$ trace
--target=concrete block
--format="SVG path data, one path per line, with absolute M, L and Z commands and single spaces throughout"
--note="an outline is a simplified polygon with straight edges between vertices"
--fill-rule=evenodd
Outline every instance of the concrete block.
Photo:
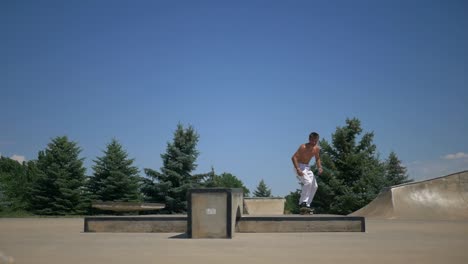
M 204 188 L 200 189 L 190 189 L 188 193 L 188 211 L 187 232 L 188 238 L 232 238 L 235 231 L 236 222 L 242 215 L 243 190 L 236 188 L 232 189 L 226 188 Z
M 283 215 L 284 211 L 285 199 L 280 197 L 279 198 L 273 197 L 256 197 L 252 198 L 244 198 L 244 202 L 246 211 L 246 214 L 251 215 Z

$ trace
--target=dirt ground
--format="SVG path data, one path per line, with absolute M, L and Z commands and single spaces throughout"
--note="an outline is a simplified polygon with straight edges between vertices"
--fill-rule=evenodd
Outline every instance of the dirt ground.
M 58 263 L 62 264 L 87 263 L 211 263 L 266 263 L 270 264 L 304 263 L 344 263 L 348 264 L 381 263 L 468 263 L 468 221 L 413 221 L 391 220 L 366 220 L 366 233 L 237 233 L 233 239 L 186 239 L 175 233 L 83 233 L 84 220 L 77 218 L 27 219 L 2 218 L 0 224 L 0 259 L 0 263 L 6 263 L 7 256 L 13 258 L 15 264 L 26 263 Z

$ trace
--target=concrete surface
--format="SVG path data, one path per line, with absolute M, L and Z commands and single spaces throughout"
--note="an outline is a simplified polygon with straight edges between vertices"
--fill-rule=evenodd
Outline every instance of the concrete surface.
M 244 198 L 244 202 L 246 210 L 249 215 L 282 215 L 284 212 L 285 198 Z
M 83 233 L 83 218 L 38 218 L 33 219 L 0 219 L 0 252 L 15 259 L 15 263 L 53 264 L 112 263 L 146 263 L 215 264 L 224 263 L 229 264 L 254 263 L 282 264 L 291 262 L 324 264 L 331 263 L 362 264 L 371 263 L 422 263 L 426 264 L 439 263 L 463 264 L 468 262 L 468 221 L 428 221 L 406 220 L 367 220 L 367 231 L 363 233 L 266 233 L 257 234 L 240 233 L 233 239 L 181 239 L 179 233 Z
M 394 186 L 380 193 L 370 204 L 349 215 L 356 216 L 365 216 L 366 218 L 383 219 L 415 219 L 426 220 L 430 219 L 435 220 L 468 220 L 468 171 L 461 172 L 429 180 Z

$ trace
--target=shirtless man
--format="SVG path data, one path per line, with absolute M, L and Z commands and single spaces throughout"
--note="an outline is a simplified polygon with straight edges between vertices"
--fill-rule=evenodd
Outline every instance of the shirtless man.
M 319 176 L 322 172 L 322 169 L 320 157 L 319 155 L 320 149 L 317 145 L 319 138 L 319 134 L 313 131 L 309 136 L 309 143 L 302 144 L 296 152 L 292 157 L 292 160 L 297 176 L 302 184 L 302 188 L 299 203 L 302 208 L 310 208 L 310 205 L 313 199 L 318 187 L 317 183 L 316 178 L 313 173 L 310 169 L 309 162 L 314 156 L 318 170 Z

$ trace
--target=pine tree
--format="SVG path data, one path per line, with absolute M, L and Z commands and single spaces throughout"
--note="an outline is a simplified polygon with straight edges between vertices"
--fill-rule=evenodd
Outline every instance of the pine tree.
M 300 207 L 298 203 L 299 199 L 300 199 L 301 191 L 300 189 L 295 190 L 297 191 L 291 192 L 285 197 L 285 214 L 299 214 L 300 212 Z
M 230 173 L 223 173 L 220 175 L 216 175 L 212 169 L 212 172 L 210 176 L 210 178 L 205 184 L 206 187 L 213 187 L 234 188 L 242 188 L 244 193 L 244 197 L 248 197 L 250 193 L 250 190 L 246 187 L 245 186 L 242 181 L 238 179 L 235 175 L 233 175 Z
M 31 191 L 31 197 L 33 210 L 36 214 L 53 215 L 78 214 L 83 214 L 89 206 L 85 192 L 85 169 L 83 166 L 83 159 L 78 157 L 81 150 L 77 145 L 77 143 L 69 141 L 67 136 L 53 138 L 45 150 L 39 152 L 37 164 L 38 172 L 37 178 L 33 184 Z
M 389 156 L 386 162 L 386 168 L 385 177 L 387 182 L 387 186 L 399 185 L 400 184 L 411 182 L 412 180 L 408 178 L 407 172 L 406 168 L 402 165 L 395 152 L 392 151 L 389 155 Z
M 203 179 L 209 174 L 192 175 L 191 173 L 196 169 L 197 165 L 195 162 L 199 154 L 196 148 L 199 138 L 199 136 L 191 125 L 186 129 L 179 123 L 174 134 L 173 141 L 167 143 L 166 153 L 161 155 L 163 162 L 163 167 L 160 168 L 161 172 L 146 168 L 145 172 L 150 178 L 145 178 L 142 190 L 147 201 L 158 202 L 165 203 L 166 207 L 164 212 L 171 213 L 178 213 L 187 211 L 187 192 L 189 188 L 199 187 Z
M 271 192 L 272 191 L 268 188 L 263 179 L 259 182 L 259 183 L 256 189 L 253 194 L 254 194 L 254 197 L 272 197 Z
M 4 157 L 0 157 L 0 210 L 4 209 L 8 211 L 25 211 L 28 207 L 28 193 L 32 180 L 28 171 L 28 164 L 32 164 L 32 161 L 20 163 L 17 161 Z
M 324 172 L 318 178 L 318 183 L 319 187 L 313 202 L 317 212 L 322 213 L 329 213 L 348 214 L 371 202 L 385 185 L 385 167 L 376 153 L 376 146 L 373 142 L 374 133 L 364 133 L 357 143 L 358 137 L 362 133 L 361 122 L 355 118 L 346 120 L 346 126 L 337 128 L 334 134 L 332 134 L 332 146 L 324 139 L 321 140 L 320 145 L 322 149 L 321 154 L 322 164 L 324 168 Z
M 134 159 L 128 159 L 128 155 L 121 145 L 116 139 L 113 139 L 107 146 L 103 156 L 94 160 L 95 165 L 93 166 L 94 174 L 89 181 L 89 189 L 92 195 L 92 200 L 109 201 L 140 201 L 140 196 L 138 183 L 139 179 L 137 167 L 132 166 Z

